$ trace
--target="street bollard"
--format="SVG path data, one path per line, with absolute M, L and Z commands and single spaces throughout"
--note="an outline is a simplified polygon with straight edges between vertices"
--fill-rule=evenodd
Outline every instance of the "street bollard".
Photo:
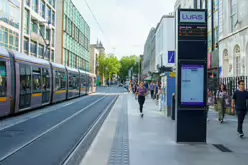
M 175 93 L 173 93 L 172 96 L 172 106 L 171 119 L 174 120 L 175 120 L 175 112 L 176 106 L 175 97 Z

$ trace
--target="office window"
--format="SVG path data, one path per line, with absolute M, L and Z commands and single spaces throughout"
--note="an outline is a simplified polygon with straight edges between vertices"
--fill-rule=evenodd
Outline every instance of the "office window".
M 29 11 L 26 9 L 25 8 L 24 15 L 24 33 L 29 34 Z
M 51 21 L 49 22 L 53 21 L 51 19 L 51 9 L 48 5 L 47 7 L 47 16 L 46 14 L 47 21 Z
M 37 14 L 38 12 L 38 0 L 32 0 L 32 8 Z
M 39 54 L 39 58 L 43 58 L 44 50 L 44 46 L 43 45 L 39 45 L 39 49 L 38 54 Z
M 29 43 L 28 39 L 26 38 L 24 38 L 24 54 L 25 52 L 28 56 Z
M 42 16 L 45 20 L 45 4 L 43 0 L 40 0 L 40 9 L 39 13 L 40 11 L 40 16 Z
M 30 0 L 25 0 L 27 6 L 30 6 Z
M 52 12 L 52 25 L 55 26 L 55 12 Z
M 33 66 L 32 69 L 32 79 L 33 77 L 32 81 L 33 83 L 32 82 L 33 86 L 32 93 L 40 93 L 41 91 L 41 68 Z
M 237 29 L 235 28 L 237 21 L 237 12 L 236 14 L 237 10 L 237 0 L 231 0 L 231 13 L 230 11 L 231 15 L 231 32 L 233 32 Z
M 63 29 L 66 33 L 67 29 L 67 16 L 65 14 L 63 18 L 64 19 L 63 22 Z
M 0 61 L 0 97 L 6 97 L 7 95 L 7 77 L 6 66 L 6 62 L 4 61 Z
M 46 29 L 46 39 L 49 40 L 50 40 L 50 29 Z
M 36 42 L 32 41 L 31 42 L 30 47 L 31 45 L 30 49 L 32 49 L 30 51 L 31 55 L 36 56 L 37 49 L 36 44 Z
M 33 20 L 31 20 L 31 22 L 32 32 L 38 34 L 38 27 L 37 23 Z

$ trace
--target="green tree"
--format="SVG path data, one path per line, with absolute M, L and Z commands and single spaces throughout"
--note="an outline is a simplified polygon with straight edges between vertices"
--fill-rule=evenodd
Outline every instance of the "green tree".
M 121 58 L 120 62 L 121 66 L 119 74 L 121 81 L 125 81 L 127 76 L 128 76 L 128 70 L 132 68 L 133 66 L 133 72 L 134 74 L 138 74 L 139 70 L 139 58 L 137 56 L 133 55 L 131 56 L 125 56 Z
M 119 71 L 121 66 L 119 61 L 118 60 L 115 56 L 111 54 L 112 55 L 102 55 L 98 56 L 98 59 L 100 76 L 104 76 L 106 78 L 104 79 L 108 79 L 111 80 L 114 74 L 117 74 Z
M 113 78 L 113 75 L 118 73 L 121 67 L 121 65 L 117 58 L 118 57 L 116 57 L 113 55 L 108 55 L 107 59 L 106 60 L 106 72 L 107 70 L 106 78 L 110 80 Z

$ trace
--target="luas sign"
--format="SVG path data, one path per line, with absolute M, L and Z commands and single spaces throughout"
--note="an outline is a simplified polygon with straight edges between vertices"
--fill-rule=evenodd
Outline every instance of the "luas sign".
M 203 23 L 205 23 L 206 19 L 205 16 L 205 12 L 195 11 L 180 11 L 180 21 L 181 23 L 186 22 L 184 23 L 188 22 Z

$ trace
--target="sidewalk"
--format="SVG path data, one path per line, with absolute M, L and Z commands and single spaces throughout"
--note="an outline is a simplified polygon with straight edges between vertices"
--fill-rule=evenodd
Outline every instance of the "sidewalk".
M 119 96 L 119 99 L 109 115 L 94 141 L 85 157 L 82 161 L 81 165 L 163 165 L 223 165 L 247 165 L 248 157 L 248 138 L 243 139 L 241 139 L 237 136 L 236 129 L 236 122 L 234 116 L 227 116 L 227 120 L 223 124 L 219 124 L 216 119 L 217 113 L 213 111 L 209 112 L 208 132 L 207 133 L 207 145 L 199 145 L 177 144 L 175 141 L 175 126 L 176 122 L 165 116 L 163 112 L 158 111 L 155 101 L 148 98 L 145 103 L 144 114 L 144 118 L 140 118 L 137 100 L 134 100 L 134 95 L 130 94 Z M 212 144 L 222 144 L 234 152 L 222 152 L 213 146 Z M 244 130 L 247 137 L 248 137 L 248 123 L 246 119 L 244 126 Z

